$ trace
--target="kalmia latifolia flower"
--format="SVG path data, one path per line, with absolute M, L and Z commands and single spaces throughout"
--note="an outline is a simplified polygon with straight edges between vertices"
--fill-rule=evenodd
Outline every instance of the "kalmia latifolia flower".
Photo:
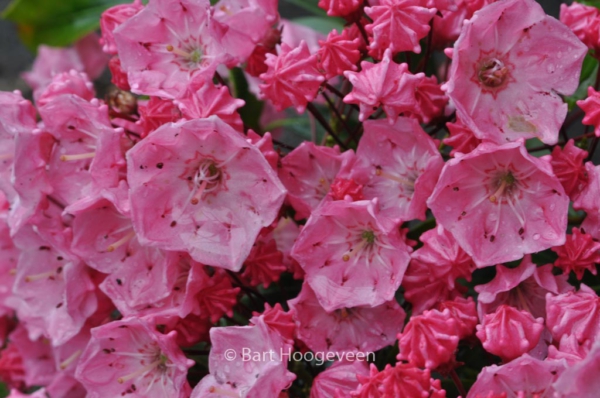
M 571 199 L 575 199 L 587 184 L 589 177 L 584 162 L 588 155 L 587 151 L 576 147 L 573 140 L 569 140 L 563 148 L 557 146 L 553 149 L 550 162 L 554 173 L 561 183 L 566 193 Z
M 262 154 L 229 126 L 213 115 L 210 119 L 200 119 L 163 126 L 128 152 L 128 178 L 131 188 L 131 204 L 133 225 L 140 243 L 165 249 L 187 251 L 197 262 L 239 271 L 261 229 L 274 221 L 284 198 L 285 190 Z
M 559 340 L 564 335 L 574 335 L 581 344 L 589 339 L 593 341 L 598 339 L 600 335 L 600 299 L 592 289 L 586 285 L 582 284 L 579 291 L 560 294 L 555 296 L 548 294 L 547 299 L 547 311 L 546 324 L 554 339 Z
M 326 78 L 331 78 L 338 75 L 342 75 L 346 71 L 357 71 L 357 64 L 361 57 L 359 49 L 361 39 L 357 37 L 353 38 L 350 37 L 347 29 L 344 29 L 339 35 L 335 29 L 330 33 L 325 41 L 319 40 L 320 49 L 317 53 L 320 68 L 324 70 Z
M 579 74 L 586 48 L 568 28 L 553 18 L 546 15 L 539 4 L 533 0 L 511 0 L 497 2 L 483 8 L 464 24 L 461 34 L 454 46 L 448 82 L 444 85 L 446 92 L 456 107 L 458 116 L 479 138 L 501 143 L 518 139 L 536 137 L 548 144 L 556 144 L 560 127 L 566 116 L 567 108 L 559 94 L 571 95 L 578 86 Z
M 589 125 L 594 127 L 594 131 L 596 136 L 600 136 L 600 114 L 598 110 L 600 106 L 600 93 L 595 90 L 591 85 L 588 89 L 588 97 L 584 100 L 577 101 L 577 105 L 585 112 L 585 116 L 581 122 L 585 125 Z M 600 18 L 600 15 L 597 17 Z
M 333 365 L 320 374 L 314 379 L 312 388 L 310 398 L 339 398 L 348 397 L 350 393 L 358 388 L 359 384 L 358 377 L 368 377 L 369 373 L 367 363 L 360 361 L 336 361 Z
M 435 189 L 427 202 L 438 222 L 455 237 L 460 246 L 470 255 L 479 267 L 520 259 L 524 254 L 536 252 L 564 243 L 569 199 L 561 185 L 552 172 L 549 164 L 528 154 L 522 143 L 517 142 L 500 146 L 484 143 L 467 155 L 449 160 L 445 165 Z
M 573 270 L 580 281 L 586 269 L 596 276 L 597 273 L 596 264 L 600 262 L 600 242 L 593 241 L 593 237 L 583 232 L 578 228 L 574 227 L 572 230 L 572 234 L 567 236 L 565 245 L 551 249 L 560 257 L 555 262 L 555 266 L 560 267 L 566 274 Z
M 87 389 L 89 397 L 99 398 L 107 396 L 158 397 L 188 397 L 190 388 L 186 378 L 187 370 L 194 362 L 186 358 L 175 342 L 175 333 L 164 335 L 154 330 L 144 321 L 132 319 L 112 322 L 92 330 L 91 340 L 82 354 L 77 367 L 76 377 Z
M 313 213 L 300 233 L 292 250 L 292 255 L 300 264 L 306 273 L 306 280 L 314 291 L 321 305 L 328 312 L 338 309 L 359 306 L 378 306 L 392 299 L 396 290 L 399 286 L 409 261 L 409 248 L 401 238 L 398 230 L 392 221 L 379 215 L 377 208 L 377 201 L 364 201 L 355 202 L 337 201 L 325 203 Z

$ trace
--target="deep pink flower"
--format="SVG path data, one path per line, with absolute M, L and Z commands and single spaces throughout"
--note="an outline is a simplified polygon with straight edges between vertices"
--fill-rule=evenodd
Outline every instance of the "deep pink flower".
M 568 367 L 559 377 L 553 386 L 557 393 L 557 397 L 563 398 L 574 397 L 593 397 L 597 395 L 600 387 L 600 382 L 598 376 L 600 373 L 600 342 L 597 341 L 586 357 L 580 362 Z
M 579 291 L 560 294 L 555 296 L 550 294 L 547 297 L 547 311 L 546 324 L 552 335 L 555 340 L 559 341 L 563 335 L 574 335 L 581 344 L 589 339 L 593 341 L 600 336 L 600 299 L 594 291 L 586 285 L 582 284 Z
M 500 146 L 484 143 L 467 155 L 449 160 L 443 170 L 435 190 L 427 202 L 438 222 L 454 236 L 461 247 L 472 256 L 476 264 L 481 267 L 519 259 L 525 254 L 539 251 L 564 243 L 569 199 L 560 183 L 554 175 L 549 164 L 528 154 L 523 144 L 519 142 Z
M 268 303 L 265 303 L 265 310 L 261 313 L 253 312 L 253 317 L 249 319 L 251 324 L 257 324 L 262 321 L 270 330 L 276 332 L 280 335 L 284 342 L 290 345 L 294 345 L 294 337 L 296 334 L 296 324 L 294 318 L 294 310 L 284 311 L 280 303 L 276 303 L 272 308 Z
M 359 306 L 378 306 L 392 299 L 401 282 L 409 260 L 409 248 L 401 238 L 395 223 L 388 219 L 379 216 L 377 209 L 377 201 L 365 201 L 356 202 L 336 201 L 325 203 L 313 213 L 302 230 L 292 249 L 292 255 L 300 264 L 306 273 L 306 280 L 314 291 L 320 303 L 326 311 Z
M 417 120 L 410 118 L 399 118 L 392 126 L 385 119 L 364 121 L 364 132 L 357 149 L 355 161 L 348 176 L 363 186 L 362 193 L 367 200 L 377 198 L 381 215 L 397 221 L 406 221 L 416 218 L 425 220 L 426 201 L 433 191 L 443 165 L 443 161 L 434 140 L 430 138 L 420 126 Z
M 476 325 L 478 324 L 478 320 L 475 303 L 472 297 L 465 298 L 461 297 L 456 297 L 452 300 L 449 300 L 438 303 L 435 309 L 442 312 L 447 309 L 450 313 L 450 315 L 456 322 L 459 338 L 463 339 L 470 336 L 474 333 Z
M 182 117 L 189 120 L 209 117 L 214 115 L 230 125 L 237 130 L 243 132 L 243 123 L 237 111 L 240 108 L 246 103 L 240 99 L 234 99 L 231 95 L 228 87 L 222 86 L 216 86 L 211 81 L 207 81 L 200 84 L 192 84 L 184 97 L 174 102 L 181 111 Z
M 359 388 L 349 395 L 354 398 L 386 398 L 390 397 L 441 398 L 446 398 L 445 391 L 441 389 L 440 381 L 432 379 L 428 369 L 423 370 L 418 368 L 411 364 L 402 363 L 398 363 L 394 366 L 387 364 L 384 370 L 378 372 L 374 364 L 371 364 L 369 377 L 357 375 L 360 383 Z
M 333 200 L 343 200 L 347 197 L 349 197 L 354 201 L 364 200 L 364 196 L 362 191 L 363 187 L 362 185 L 358 184 L 352 179 L 348 179 L 337 177 L 336 178 L 331 185 L 329 195 Z
M 239 287 L 232 287 L 231 281 L 222 270 L 217 270 L 208 280 L 197 293 L 196 298 L 199 308 L 198 314 L 210 318 L 214 324 L 224 315 L 233 316 L 233 308 L 237 302 L 237 297 L 240 291 Z
M 260 86 L 261 93 L 265 98 L 269 99 L 278 111 L 294 106 L 299 113 L 303 113 L 308 102 L 313 101 L 316 97 L 321 84 L 325 79 L 318 67 L 318 59 L 316 55 L 311 53 L 305 41 L 302 41 L 298 47 L 292 47 L 284 43 L 282 44 L 278 55 L 268 54 L 265 62 L 268 67 L 267 72 L 261 74 L 260 78 L 263 82 Z
M 586 269 L 590 271 L 593 275 L 597 274 L 596 264 L 600 262 L 600 243 L 593 240 L 592 236 L 582 232 L 579 228 L 573 227 L 571 235 L 567 235 L 566 241 L 563 246 L 552 248 L 559 258 L 555 261 L 554 265 L 562 269 L 567 274 L 571 271 L 575 272 L 577 279 L 581 280 Z
M 102 49 L 105 53 L 114 55 L 117 54 L 117 47 L 113 35 L 114 30 L 126 21 L 144 8 L 140 0 L 135 0 L 131 3 L 127 4 L 120 4 L 112 7 L 103 12 L 100 19 L 100 27 L 102 34 L 100 41 Z
M 421 315 L 411 317 L 403 332 L 398 334 L 399 348 L 398 360 L 406 360 L 415 366 L 423 368 L 434 369 L 448 362 L 454 357 L 454 353 L 457 348 L 459 339 L 459 330 L 457 322 L 448 310 L 439 311 L 437 310 L 424 311 Z
M 210 16 L 210 2 L 206 0 L 153 0 L 142 10 L 115 29 L 113 33 L 122 67 L 126 70 L 132 91 L 136 93 L 169 98 L 178 98 L 183 95 L 189 83 L 194 80 L 211 80 L 218 65 L 227 60 L 221 44 L 223 32 L 215 27 Z
M 317 376 L 313 382 L 310 393 L 310 398 L 343 398 L 348 397 L 350 393 L 359 387 L 358 377 L 368 378 L 369 371 L 366 363 L 361 361 L 336 361 L 328 368 Z
M 57 371 L 55 366 L 52 348 L 47 339 L 43 337 L 35 339 L 31 339 L 27 330 L 21 322 L 10 335 L 9 339 L 17 350 L 22 362 L 22 369 L 25 374 L 24 380 L 26 385 L 31 387 L 34 386 L 46 385 L 51 382 Z
M 566 362 L 560 361 L 542 361 L 525 354 L 519 358 L 504 365 L 500 366 L 494 365 L 486 367 L 479 374 L 475 383 L 469 391 L 467 398 L 508 397 L 553 397 L 555 390 L 552 385 L 556 381 L 558 377 L 565 369 Z
M 299 220 L 309 217 L 330 191 L 330 187 L 341 168 L 353 159 L 353 151 L 347 151 L 342 154 L 337 146 L 333 148 L 315 145 L 311 142 L 304 142 L 281 159 L 278 175 L 281 181 L 288 191 L 287 199 L 296 212 L 295 218 Z
M 364 0 L 319 0 L 318 6 L 326 11 L 328 16 L 347 16 L 353 13 L 359 9 L 363 3 Z
M 365 12 L 374 22 L 366 25 L 365 30 L 373 36 L 369 49 L 369 54 L 377 59 L 389 48 L 393 54 L 405 51 L 412 51 L 420 54 L 421 48 L 418 41 L 426 36 L 430 29 L 429 22 L 436 12 L 435 8 L 422 7 L 420 0 L 380 0 L 378 5 L 365 8 Z
M 520 311 L 513 307 L 506 305 L 502 305 L 497 308 L 495 312 L 485 315 L 481 325 L 477 325 L 477 336 L 482 343 L 485 350 L 493 354 L 500 356 L 504 362 L 510 361 L 533 349 L 537 344 L 544 328 L 543 324 L 544 322 L 543 318 L 534 319 L 532 315 L 526 311 Z
M 26 385 L 25 380 L 25 370 L 23 364 L 23 360 L 18 349 L 15 344 L 11 342 L 4 347 L 0 352 L 0 380 L 6 385 L 12 388 L 24 389 Z
M 441 89 L 435 76 L 428 77 L 426 76 L 421 76 L 415 88 L 415 92 L 416 108 L 412 114 L 415 117 L 422 123 L 428 123 L 433 119 L 441 115 L 448 102 L 448 98 Z
M 496 274 L 493 280 L 486 284 L 476 286 L 475 290 L 478 294 L 478 310 L 479 316 L 482 320 L 484 315 L 493 312 L 501 305 L 505 304 L 518 309 L 530 312 L 535 318 L 546 318 L 546 297 L 547 293 L 558 294 L 568 292 L 574 288 L 567 283 L 567 275 L 554 276 L 552 272 L 553 268 L 551 263 L 538 268 L 531 260 L 531 255 L 526 255 L 517 267 L 511 268 L 501 265 L 496 266 Z
M 586 36 L 586 32 L 592 21 L 600 16 L 597 8 L 596 7 L 584 5 L 576 2 L 570 5 L 561 4 L 560 11 L 560 21 L 570 28 L 573 32 L 580 40 L 585 41 Z
M 365 307 L 342 308 L 329 312 L 322 308 L 313 290 L 305 283 L 298 297 L 289 301 L 290 307 L 294 309 L 298 326 L 297 333 L 298 337 L 312 350 L 319 353 L 330 352 L 338 353 L 351 352 L 373 352 L 394 343 L 398 331 L 402 329 L 406 314 L 394 299 L 373 308 Z
M 588 97 L 584 100 L 577 101 L 577 105 L 584 111 L 585 115 L 582 121 L 582 124 L 587 125 L 594 126 L 594 131 L 596 136 L 600 138 L 600 92 L 596 91 L 591 85 L 588 89 Z
M 560 95 L 571 95 L 579 85 L 579 75 L 583 59 L 587 51 L 585 47 L 566 26 L 545 14 L 541 6 L 533 0 L 510 0 L 497 2 L 483 8 L 464 24 L 462 32 L 454 47 L 449 79 L 445 86 L 446 92 L 456 107 L 458 116 L 479 138 L 501 143 L 518 139 L 536 137 L 548 144 L 555 144 L 558 139 L 558 132 L 568 110 Z
M 317 54 L 320 68 L 325 71 L 325 75 L 327 79 L 331 78 L 338 75 L 342 75 L 346 71 L 357 71 L 356 65 L 361 57 L 359 49 L 360 41 L 358 37 L 352 39 L 349 35 L 348 30 L 344 29 L 339 35 L 335 29 L 330 32 L 325 41 L 319 40 L 320 48 Z
M 450 133 L 450 137 L 444 138 L 443 141 L 444 144 L 452 147 L 451 156 L 456 156 L 457 153 L 467 154 L 475 149 L 481 142 L 468 127 L 466 127 L 459 119 L 454 123 L 448 122 L 446 125 Z
M 250 253 L 244 262 L 244 269 L 241 276 L 248 281 L 251 286 L 255 286 L 262 285 L 265 289 L 273 282 L 279 281 L 281 274 L 287 270 L 283 262 L 283 253 L 278 251 L 276 243 L 274 239 L 266 240 L 259 237 L 255 243 Z
M 554 173 L 561 183 L 566 193 L 571 199 L 575 199 L 587 184 L 588 180 L 588 175 L 585 167 L 584 162 L 588 155 L 588 152 L 575 146 L 574 140 L 570 139 L 563 148 L 556 145 L 552 151 L 550 162 Z
M 186 358 L 175 342 L 175 332 L 164 335 L 151 328 L 149 324 L 141 320 L 130 319 L 119 321 L 114 321 L 100 327 L 92 329 L 92 338 L 80 358 L 75 377 L 85 386 L 89 398 L 127 395 L 143 397 L 188 397 L 190 388 L 186 379 L 187 370 L 194 362 Z
M 556 360 L 565 359 L 570 366 L 584 359 L 588 354 L 592 346 L 593 340 L 585 340 L 582 344 L 578 341 L 575 335 L 569 335 L 563 334 L 558 343 L 558 347 L 551 345 L 548 348 L 548 355 L 547 359 L 552 360 Z
M 140 101 L 138 104 L 138 108 L 140 116 L 140 123 L 143 129 L 143 138 L 162 125 L 171 122 L 175 122 L 183 118 L 180 109 L 170 100 L 165 100 L 158 97 L 150 97 L 149 101 Z
M 387 115 L 390 122 L 394 123 L 398 115 L 403 112 L 413 112 L 415 108 L 415 89 L 423 74 L 412 75 L 408 70 L 408 64 L 396 64 L 392 59 L 392 52 L 388 49 L 380 62 L 375 64 L 365 61 L 361 62 L 361 70 L 357 72 L 347 71 L 343 75 L 353 84 L 353 90 L 343 98 L 345 103 L 360 105 L 359 121 L 365 121 L 381 105 Z
M 170 250 L 187 251 L 197 262 L 239 271 L 261 229 L 274 222 L 284 198 L 285 191 L 274 172 L 258 149 L 247 142 L 241 135 L 219 119 L 214 116 L 208 119 L 201 119 L 164 125 L 138 144 L 127 153 L 133 225 L 140 243 Z

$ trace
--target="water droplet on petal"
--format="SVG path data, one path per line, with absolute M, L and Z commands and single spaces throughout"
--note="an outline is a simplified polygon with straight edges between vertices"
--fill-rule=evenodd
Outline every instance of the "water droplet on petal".
M 537 233 L 532 236 L 533 240 L 537 240 L 536 241 L 540 239 L 540 234 Z

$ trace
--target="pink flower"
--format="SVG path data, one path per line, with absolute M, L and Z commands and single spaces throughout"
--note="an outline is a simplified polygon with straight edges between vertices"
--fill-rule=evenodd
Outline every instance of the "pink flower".
M 354 201 L 364 200 L 364 196 L 362 191 L 363 187 L 362 185 L 358 184 L 352 179 L 348 179 L 336 177 L 330 187 L 330 191 L 329 196 L 334 200 L 343 200 L 348 196 Z
M 520 311 L 513 307 L 506 305 L 500 305 L 494 313 L 485 315 L 481 325 L 477 325 L 477 336 L 481 341 L 485 350 L 493 354 L 501 357 L 504 362 L 508 362 L 518 357 L 534 348 L 537 344 L 544 328 L 543 324 L 544 322 L 543 318 L 534 319 L 532 315 L 526 311 Z
M 244 270 L 241 276 L 245 279 L 250 281 L 250 286 L 256 286 L 262 284 L 263 288 L 267 288 L 271 283 L 279 281 L 281 273 L 286 271 L 286 267 L 283 263 L 283 254 L 277 250 L 277 246 L 275 240 L 264 240 L 259 238 L 255 243 L 250 253 L 244 263 Z
M 274 172 L 258 149 L 247 142 L 241 135 L 219 119 L 214 116 L 208 119 L 201 119 L 165 125 L 154 132 L 127 153 L 131 203 L 133 225 L 140 243 L 168 250 L 187 251 L 197 262 L 238 271 L 247 257 L 260 230 L 274 221 L 284 199 L 285 191 Z
M 369 374 L 368 368 L 366 363 L 361 361 L 354 361 L 350 362 L 344 361 L 337 361 L 331 366 L 321 373 L 314 379 L 310 393 L 310 398 L 341 398 L 348 397 L 350 393 L 359 387 L 358 377 L 368 378 Z
M 191 81 L 211 79 L 218 65 L 226 60 L 220 41 L 223 33 L 216 29 L 210 17 L 210 3 L 206 0 L 153 0 L 141 11 L 123 23 L 113 32 L 122 66 L 127 72 L 132 91 L 136 93 L 169 98 L 180 98 Z
M 600 387 L 600 383 L 598 379 L 598 374 L 600 374 L 600 342 L 596 342 L 587 356 L 580 362 L 568 367 L 560 376 L 554 384 L 554 388 L 557 392 L 557 397 L 565 398 L 572 397 L 593 397 L 597 395 Z
M 260 86 L 261 93 L 265 98 L 269 99 L 278 111 L 294 106 L 299 113 L 303 113 L 308 102 L 315 100 L 322 82 L 326 79 L 319 70 L 317 56 L 311 54 L 305 41 L 301 41 L 299 46 L 295 48 L 283 43 L 278 55 L 268 54 L 265 62 L 268 67 L 267 72 L 261 74 L 260 78 L 263 82 Z
M 233 308 L 236 304 L 240 289 L 239 287 L 233 287 L 230 278 L 221 270 L 217 270 L 201 287 L 195 297 L 199 308 L 197 315 L 201 315 L 209 318 L 214 324 L 224 315 L 233 316 Z M 204 270 L 202 273 L 208 276 Z
M 415 119 L 407 118 L 399 118 L 392 126 L 385 119 L 364 121 L 364 133 L 357 148 L 356 161 L 352 166 L 349 177 L 363 186 L 362 193 L 366 199 L 377 198 L 381 215 L 397 221 L 406 221 L 416 218 L 425 220 L 426 201 L 433 191 L 443 165 L 443 161 L 435 143 L 423 130 Z
M 359 388 L 349 395 L 354 398 L 377 398 L 400 397 L 409 397 L 446 398 L 445 390 L 441 390 L 440 381 L 432 379 L 428 369 L 423 370 L 418 368 L 411 364 L 402 363 L 398 363 L 393 367 L 388 364 L 383 371 L 378 372 L 374 364 L 371 364 L 370 371 L 370 375 L 367 377 L 360 375 L 357 376 L 360 383 Z
M 268 328 L 264 321 L 258 319 L 253 326 L 213 327 L 210 331 L 212 348 L 209 357 L 209 365 L 210 373 L 213 378 L 212 388 L 207 388 L 208 392 L 221 393 L 221 396 L 235 395 L 225 393 L 229 391 L 237 391 L 238 396 L 249 398 L 276 397 L 295 379 L 295 375 L 287 370 L 287 361 L 290 347 L 285 344 L 278 333 Z M 204 398 L 207 395 L 196 395 L 200 398 Z M 251 355 L 246 351 L 250 349 Z M 197 389 L 203 388 L 198 385 Z M 231 355 L 232 351 L 236 356 Z
M 27 330 L 21 322 L 9 336 L 11 343 L 19 353 L 13 351 L 11 355 L 20 355 L 22 364 L 21 365 L 24 372 L 24 377 L 25 385 L 29 386 L 44 385 L 48 384 L 56 374 L 56 370 L 52 348 L 47 339 L 43 338 L 31 339 Z M 12 364 L 18 366 L 17 362 Z M 13 368 L 12 371 L 18 371 Z
M 14 388 L 24 389 L 26 385 L 25 382 L 25 370 L 23 366 L 23 359 L 20 354 L 18 349 L 14 343 L 8 343 L 0 352 L 0 379 L 4 384 Z
M 373 21 L 373 23 L 366 25 L 365 29 L 369 34 L 373 35 L 373 39 L 370 44 L 369 49 L 369 54 L 375 58 L 379 58 L 389 48 L 393 54 L 405 51 L 412 51 L 420 54 L 421 48 L 418 41 L 427 35 L 430 29 L 429 22 L 436 12 L 436 8 L 430 8 L 422 7 L 420 0 L 380 0 L 378 6 L 368 7 L 365 8 L 365 12 Z
M 600 138 L 600 92 L 597 92 L 591 85 L 588 89 L 588 97 L 584 100 L 577 101 L 577 105 L 584 111 L 585 115 L 582 121 L 582 124 L 587 125 L 594 126 L 594 131 L 596 136 Z
M 117 46 L 113 34 L 114 30 L 126 21 L 132 17 L 144 8 L 140 0 L 134 0 L 131 4 L 122 4 L 111 7 L 102 13 L 100 20 L 100 26 L 102 34 L 101 43 L 103 47 L 101 48 L 105 53 L 114 55 L 117 54 Z
M 149 324 L 141 320 L 130 319 L 119 321 L 114 321 L 100 327 L 92 329 L 92 338 L 81 356 L 76 372 L 76 377 L 85 387 L 90 398 L 97 398 L 130 394 L 134 396 L 183 398 L 188 397 L 190 388 L 186 380 L 187 370 L 194 362 L 186 358 L 175 342 L 175 332 L 164 335 L 151 328 Z
M 359 9 L 363 3 L 363 0 L 319 0 L 318 6 L 326 11 L 328 16 L 347 16 L 353 13 Z
M 524 138 L 536 137 L 548 144 L 556 144 L 560 127 L 567 113 L 567 106 L 559 95 L 571 95 L 579 85 L 579 75 L 583 59 L 587 51 L 584 45 L 561 23 L 545 14 L 540 5 L 532 0 L 511 0 L 498 2 L 485 7 L 464 24 L 462 32 L 454 47 L 449 79 L 445 86 L 446 92 L 456 107 L 458 116 L 479 138 L 499 143 Z
M 319 353 L 332 352 L 336 353 L 353 352 L 373 352 L 394 343 L 397 332 L 402 329 L 406 315 L 397 302 L 393 300 L 372 308 L 363 306 L 359 307 L 343 308 L 328 312 L 321 307 L 313 290 L 305 283 L 298 297 L 289 301 L 290 307 L 294 309 L 296 321 L 298 326 L 297 332 L 298 338 L 304 342 L 309 349 Z
M 447 309 L 450 313 L 450 315 L 456 322 L 459 338 L 462 339 L 470 336 L 474 333 L 476 325 L 478 324 L 478 319 L 475 304 L 472 297 L 465 298 L 461 297 L 457 297 L 452 300 L 444 301 L 437 304 L 435 309 L 442 312 Z
M 95 91 L 93 85 L 89 80 L 86 74 L 75 70 L 72 70 L 68 72 L 63 72 L 55 75 L 47 87 L 42 91 L 37 100 L 37 105 L 41 107 L 53 100 L 54 98 L 64 94 L 73 94 L 86 100 L 87 101 L 91 101 L 95 95 Z
M 522 143 L 511 143 L 500 146 L 484 143 L 467 155 L 449 160 L 445 165 L 435 190 L 427 202 L 438 222 L 455 237 L 459 245 L 471 256 L 478 267 L 519 259 L 525 254 L 539 251 L 564 243 L 569 199 L 561 185 L 552 172 L 549 164 L 528 154 Z
M 600 263 L 600 243 L 593 240 L 593 237 L 583 232 L 579 228 L 573 227 L 571 235 L 567 235 L 566 243 L 562 246 L 551 249 L 558 255 L 558 259 L 554 263 L 557 267 L 561 268 L 566 275 L 571 271 L 575 272 L 577 279 L 581 280 L 586 269 L 590 271 L 593 275 L 597 275 L 596 263 Z
M 561 183 L 565 191 L 570 198 L 575 199 L 587 184 L 588 180 L 588 175 L 585 167 L 584 162 L 588 155 L 588 152 L 575 146 L 571 138 L 562 149 L 556 145 L 552 151 L 550 162 L 554 173 Z
M 356 65 L 360 59 L 361 55 L 359 49 L 361 39 L 357 37 L 353 39 L 349 36 L 348 30 L 344 29 L 340 35 L 335 28 L 327 37 L 325 41 L 318 41 L 321 47 L 317 53 L 320 68 L 325 71 L 326 78 L 329 79 L 338 75 L 342 75 L 346 71 L 357 71 Z
M 553 397 L 555 390 L 552 385 L 556 381 L 558 377 L 565 369 L 565 362 L 561 361 L 544 361 L 533 358 L 525 353 L 524 355 L 517 359 L 501 366 L 494 365 L 486 367 L 478 375 L 477 380 L 470 389 L 467 398 L 502 397 L 527 397 L 531 396 L 548 397 Z
M 175 102 L 181 111 L 183 118 L 189 120 L 209 117 L 213 115 L 217 116 L 222 120 L 237 130 L 243 132 L 243 121 L 236 110 L 244 106 L 245 102 L 240 99 L 234 99 L 231 95 L 228 87 L 222 86 L 217 87 L 211 81 L 207 81 L 200 84 L 191 85 L 185 96 Z
M 581 40 L 585 42 L 587 31 L 593 21 L 599 17 L 600 15 L 596 7 L 585 5 L 575 2 L 569 6 L 566 4 L 561 4 L 560 11 L 560 21 L 570 28 L 575 35 Z
M 563 334 L 557 346 L 551 345 L 548 348 L 548 360 L 556 360 L 565 359 L 570 366 L 584 359 L 588 354 L 591 348 L 593 341 L 591 340 L 586 340 L 581 344 L 574 335 L 569 335 Z
M 158 97 L 150 97 L 149 101 L 142 102 L 138 104 L 138 108 L 140 116 L 140 123 L 143 129 L 143 133 L 142 137 L 146 136 L 163 125 L 170 122 L 175 122 L 182 119 L 183 117 L 179 108 L 170 100 L 164 100 Z
M 517 267 L 511 268 L 501 265 L 496 266 L 496 274 L 493 280 L 486 284 L 476 286 L 475 290 L 478 294 L 478 308 L 479 316 L 482 320 L 484 315 L 493 312 L 501 305 L 505 304 L 518 309 L 528 311 L 535 317 L 546 317 L 546 297 L 547 293 L 559 294 L 567 292 L 573 289 L 567 282 L 567 275 L 554 276 L 552 272 L 553 268 L 551 263 L 538 268 L 531 260 L 531 255 L 526 255 Z
M 348 151 L 342 154 L 337 146 L 333 148 L 315 145 L 311 142 L 304 142 L 281 159 L 278 175 L 281 181 L 288 191 L 288 200 L 296 212 L 295 216 L 298 220 L 309 217 L 330 191 L 330 186 L 341 168 L 353 159 L 353 151 Z
M 321 305 L 328 312 L 338 309 L 359 306 L 378 306 L 392 299 L 401 282 L 409 260 L 409 249 L 401 238 L 395 223 L 388 219 L 379 216 L 376 201 L 362 201 L 356 202 L 334 201 L 325 203 L 313 213 L 299 235 L 292 250 L 292 255 L 300 264 L 306 273 L 306 280 L 314 291 Z
M 433 119 L 441 115 L 448 102 L 448 98 L 440 87 L 435 76 L 428 77 L 426 76 L 420 76 L 420 78 L 415 89 L 416 108 L 413 116 L 417 117 L 420 122 L 424 123 L 428 123 Z
M 459 339 L 458 335 L 459 331 L 457 323 L 449 310 L 437 311 L 439 310 L 424 311 L 421 315 L 411 317 L 403 332 L 398 334 L 399 346 L 400 351 L 397 357 L 398 360 L 405 360 L 417 367 L 433 369 L 450 361 L 454 356 L 454 352 L 457 348 Z
M 445 123 L 451 136 L 443 139 L 443 143 L 454 148 L 450 151 L 451 156 L 456 156 L 457 153 L 467 154 L 475 149 L 481 142 L 468 127 L 466 127 L 459 119 L 454 123 Z
M 255 325 L 262 321 L 270 330 L 279 334 L 285 343 L 292 345 L 294 344 L 294 337 L 296 334 L 296 324 L 294 318 L 294 311 L 292 310 L 285 312 L 282 308 L 281 304 L 277 303 L 272 307 L 267 303 L 265 303 L 265 309 L 261 315 L 261 313 L 253 312 L 253 316 L 250 320 L 250 323 Z
M 360 105 L 359 121 L 365 121 L 381 105 L 388 116 L 389 121 L 393 124 L 400 113 L 407 112 L 413 112 L 415 108 L 415 91 L 422 74 L 412 75 L 408 70 L 407 64 L 397 64 L 392 61 L 392 52 L 388 49 L 379 63 L 361 62 L 361 68 L 360 72 L 345 71 L 344 76 L 353 84 L 353 90 L 343 98 L 345 103 Z
M 581 344 L 589 339 L 593 341 L 600 336 L 600 299 L 593 290 L 586 285 L 582 284 L 579 291 L 560 294 L 555 296 L 548 294 L 547 299 L 547 313 L 546 324 L 552 335 L 555 340 L 559 341 L 563 335 L 574 335 Z

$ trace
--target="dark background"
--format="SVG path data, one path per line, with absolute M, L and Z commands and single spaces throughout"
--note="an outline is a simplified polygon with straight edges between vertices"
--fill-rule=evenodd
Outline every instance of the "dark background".
M 18 89 L 22 90 L 24 93 L 29 91 L 26 85 L 19 76 L 20 73 L 30 68 L 34 58 L 33 54 L 21 44 L 13 24 L 4 20 L 0 20 L 0 91 L 7 91 Z M 548 14 L 558 17 L 560 3 L 566 1 L 554 0 L 538 0 L 542 5 Z M 297 8 L 288 5 L 280 0 L 282 17 L 290 19 L 305 14 Z M 0 0 L 0 10 L 4 10 L 11 0 Z M 46 0 L 49 1 L 62 1 L 60 0 Z

